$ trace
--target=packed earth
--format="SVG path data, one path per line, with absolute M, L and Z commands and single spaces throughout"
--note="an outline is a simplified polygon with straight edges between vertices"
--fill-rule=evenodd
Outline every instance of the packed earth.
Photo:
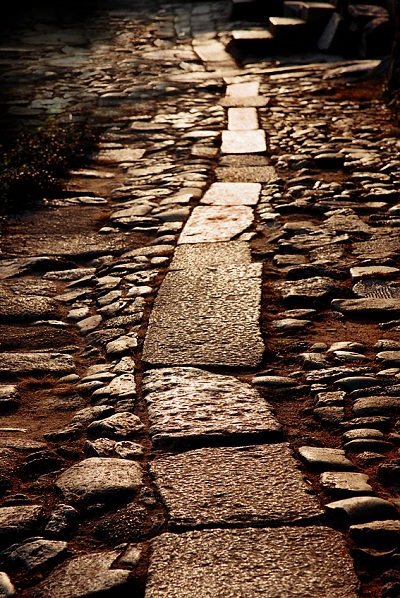
M 159 0 L 117 0 L 80 13 L 54 8 L 28 12 L 5 30 L 0 48 L 1 124 L 8 129 L 42 126 L 50 116 L 62 113 L 77 122 L 89 114 L 101 135 L 95 152 L 65 180 L 64 190 L 40 206 L 4 218 L 1 223 L 0 388 L 0 597 L 72 598 L 97 596 L 161 598 L 229 597 L 394 598 L 400 596 L 400 282 L 399 129 L 394 111 L 382 101 L 381 59 L 355 60 L 328 53 L 265 54 L 235 51 L 230 0 L 167 3 Z

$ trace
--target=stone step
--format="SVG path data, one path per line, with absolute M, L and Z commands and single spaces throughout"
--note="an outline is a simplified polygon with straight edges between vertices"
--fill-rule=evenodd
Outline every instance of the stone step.
M 303 19 L 297 18 L 292 18 L 277 16 L 271 16 L 269 19 L 269 28 L 272 35 L 278 39 L 286 38 L 289 41 L 295 39 L 299 39 L 306 31 L 306 23 Z

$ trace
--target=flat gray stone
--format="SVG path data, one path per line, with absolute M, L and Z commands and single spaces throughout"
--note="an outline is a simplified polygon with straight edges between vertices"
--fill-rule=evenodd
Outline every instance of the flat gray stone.
M 255 130 L 245 131 L 222 131 L 222 142 L 221 151 L 225 154 L 238 154 L 263 153 L 267 150 L 265 132 L 260 129 Z
M 369 298 L 353 299 L 334 299 L 331 303 L 332 309 L 350 317 L 363 318 L 378 318 L 383 321 L 400 318 L 400 299 L 391 299 L 375 298 L 367 297 Z
M 262 596 L 266 598 L 296 598 L 300 596 L 311 598 L 356 598 L 358 585 L 352 562 L 341 534 L 331 529 L 320 527 L 295 528 L 285 527 L 276 529 L 226 529 L 194 531 L 176 535 L 170 533 L 164 534 L 153 540 L 145 598 L 163 598 L 168 595 L 177 598 L 195 598 L 209 596 L 225 598 Z
M 40 519 L 43 515 L 42 507 L 39 505 L 20 505 L 16 506 L 8 506 L 0 508 L 0 543 L 6 542 L 9 540 L 15 540 L 21 537 L 31 535 L 38 529 Z
M 123 494 L 131 494 L 137 491 L 140 487 L 142 483 L 142 474 L 140 466 L 135 463 L 121 459 L 92 457 L 85 460 L 72 466 L 59 476 L 56 481 L 56 485 L 61 491 L 65 497 L 73 497 L 86 500 L 94 500 L 114 497 Z
M 336 501 L 326 505 L 327 512 L 351 525 L 356 524 L 370 522 L 376 520 L 381 520 L 398 519 L 398 513 L 396 507 L 390 502 L 386 500 L 372 496 L 358 496 Z
M 284 376 L 268 375 L 256 375 L 252 380 L 252 384 L 259 387 L 283 388 L 292 387 L 297 385 L 297 381 L 293 378 L 288 377 Z
M 143 352 L 143 361 L 156 365 L 215 365 L 257 367 L 261 361 L 264 349 L 259 326 L 259 317 L 261 294 L 261 264 L 252 264 L 249 246 L 243 242 L 190 245 L 181 245 L 177 249 L 169 272 L 160 287 L 151 315 Z
M 179 238 L 178 244 L 193 243 L 208 243 L 213 242 L 228 241 L 244 231 L 253 223 L 253 211 L 250 207 L 241 205 L 226 206 L 226 205 L 214 205 L 212 206 L 199 206 L 194 209 Z
M 253 206 L 257 204 L 258 202 L 261 190 L 261 184 L 257 183 L 213 183 L 207 191 L 201 200 L 201 204 L 222 205 L 244 205 Z
M 186 445 L 203 446 L 234 438 L 242 442 L 264 442 L 281 439 L 281 427 L 273 415 L 271 406 L 250 386 L 232 377 L 210 373 L 203 370 L 192 368 L 165 368 L 147 372 L 143 384 L 150 422 L 150 434 L 155 448 Z
M 70 355 L 58 353 L 33 352 L 31 353 L 26 352 L 24 353 L 0 353 L 0 374 L 4 375 L 49 373 L 54 374 L 67 374 L 73 372 L 75 368 L 74 360 Z
M 255 446 L 212 448 L 204 448 L 180 454 L 161 457 L 152 463 L 151 472 L 170 517 L 169 528 L 205 525 L 216 525 L 252 523 L 287 523 L 318 516 L 321 512 L 318 501 L 311 495 L 287 443 Z
M 369 476 L 368 475 L 356 472 L 340 472 L 326 471 L 320 475 L 320 481 L 322 488 L 330 494 L 351 495 L 362 494 L 364 495 L 373 493 L 373 489 L 368 483 Z
M 302 446 L 299 450 L 299 454 L 301 458 L 310 468 L 318 470 L 331 470 L 336 471 L 351 470 L 355 469 L 354 465 L 345 456 L 345 451 L 341 449 L 337 449 L 321 447 Z
M 384 351 L 377 353 L 376 357 L 376 361 L 378 361 L 381 366 L 388 367 L 396 367 L 400 365 L 400 349 L 395 351 Z
M 394 415 L 400 413 L 400 397 L 380 396 L 374 396 L 370 397 L 364 397 L 355 401 L 353 407 L 353 412 L 355 417 L 360 417 L 380 415 Z
M 121 551 L 111 551 L 107 552 L 97 553 L 75 557 L 67 563 L 59 566 L 42 582 L 35 589 L 33 598 L 68 598 L 86 598 L 108 594 L 117 596 L 119 592 L 123 592 L 129 576 L 130 570 L 118 568 L 111 568 L 119 556 Z
M 301 280 L 286 281 L 277 285 L 281 292 L 284 305 L 288 307 L 313 307 L 323 302 L 332 297 L 334 293 L 338 291 L 338 283 L 332 279 L 324 277 L 314 277 Z

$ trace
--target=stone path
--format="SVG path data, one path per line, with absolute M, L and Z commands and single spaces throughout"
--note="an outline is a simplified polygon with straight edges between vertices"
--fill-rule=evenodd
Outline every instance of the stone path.
M 244 58 L 240 67 L 227 50 L 231 37 L 230 2 L 165 3 L 153 1 L 102 5 L 84 24 L 55 26 L 50 18 L 22 23 L 1 50 L 6 112 L 32 124 L 62 106 L 75 118 L 81 109 L 91 110 L 103 130 L 98 152 L 87 167 L 73 171 L 65 193 L 42 212 L 22 214 L 2 228 L 1 250 L 2 309 L 0 315 L 0 439 L 3 464 L 0 473 L 0 595 L 74 598 L 94 595 L 183 596 L 381 597 L 398 595 L 398 479 L 400 342 L 398 332 L 398 144 L 390 111 L 367 88 L 349 89 L 341 77 L 358 65 L 326 62 L 326 57 L 313 56 L 302 66 Z

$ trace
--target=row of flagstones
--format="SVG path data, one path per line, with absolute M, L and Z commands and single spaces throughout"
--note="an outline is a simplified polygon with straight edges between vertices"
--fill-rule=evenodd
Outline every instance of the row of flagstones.
M 117 592 L 132 580 L 147 557 L 144 545 L 135 543 L 131 520 L 160 503 L 147 484 L 143 423 L 136 414 L 141 389 L 137 354 L 154 290 L 168 268 L 155 304 L 144 349 L 143 397 L 148 409 L 151 439 L 156 452 L 150 470 L 168 513 L 168 532 L 151 540 L 151 557 L 147 595 L 211 594 L 298 592 L 302 595 L 355 596 L 358 586 L 342 535 L 327 527 L 324 511 L 298 467 L 271 406 L 310 391 L 317 404 L 307 419 L 321 421 L 323 426 L 344 422 L 343 449 L 300 446 L 299 456 L 309 471 L 321 473 L 320 484 L 330 498 L 325 510 L 339 520 L 345 512 L 352 537 L 369 546 L 375 539 L 396 545 L 399 527 L 395 504 L 375 497 L 367 476 L 356 471 L 356 445 L 384 450 L 396 440 L 385 433 L 399 407 L 395 384 L 386 397 L 378 375 L 368 366 L 363 343 L 317 343 L 299 356 L 305 369 L 283 377 L 287 356 L 277 353 L 273 371 L 258 372 L 253 379 L 253 387 L 224 371 L 233 366 L 241 372 L 262 366 L 263 345 L 260 332 L 261 262 L 252 262 L 248 241 L 254 237 L 253 207 L 267 232 L 270 248 L 258 257 L 272 260 L 286 280 L 270 281 L 283 300 L 285 312 L 272 305 L 276 336 L 302 339 L 317 321 L 319 310 L 341 287 L 341 279 L 309 275 L 304 248 L 316 252 L 311 274 L 328 258 L 343 271 L 341 244 L 373 229 L 350 211 L 361 207 L 384 219 L 381 199 L 396 198 L 396 146 L 388 140 L 369 148 L 369 127 L 352 140 L 352 127 L 363 114 L 354 115 L 354 105 L 298 98 L 298 91 L 319 90 L 325 66 L 259 70 L 261 84 L 236 66 L 215 36 L 215 24 L 224 12 L 223 2 L 168 6 L 157 25 L 163 36 L 173 38 L 177 29 L 187 37 L 191 23 L 196 42 L 185 38 L 179 50 L 167 38 L 163 50 L 144 48 L 138 59 L 171 60 L 160 75 L 180 91 L 176 110 L 159 97 L 158 114 L 134 120 L 116 118 L 107 131 L 92 170 L 76 172 L 80 190 L 94 177 L 120 175 L 109 200 L 81 194 L 59 200 L 60 206 L 112 205 L 110 219 L 96 234 L 65 247 L 59 255 L 2 260 L 1 275 L 25 277 L 8 280 L 2 315 L 31 320 L 62 334 L 61 310 L 68 324 L 74 323 L 93 365 L 76 375 L 76 348 L 56 352 L 1 352 L 2 375 L 56 373 L 61 384 L 72 384 L 80 397 L 69 425 L 28 448 L 24 471 L 36 474 L 49 466 L 51 481 L 37 477 L 38 485 L 55 483 L 59 504 L 44 516 L 40 500 L 26 505 L 23 496 L 7 493 L 0 512 L 3 538 L 8 545 L 17 532 L 28 538 L 3 554 L 7 567 L 48 566 L 65 559 L 39 586 L 37 595 L 68 597 L 104 590 Z M 318 182 L 303 170 L 311 164 L 364 164 L 367 169 L 384 157 L 391 173 L 354 173 L 354 186 L 361 181 L 370 197 L 358 204 L 352 186 Z M 93 531 L 104 538 L 109 550 L 83 552 L 70 536 L 96 508 L 101 516 Z M 114 105 L 117 113 L 135 95 L 89 72 L 88 76 L 101 90 L 100 105 Z M 376 343 L 377 359 L 385 368 L 399 364 L 395 340 Z M 338 201 L 347 211 L 327 216 L 327 223 L 319 227 L 301 217 L 309 210 L 338 209 Z M 296 176 L 284 183 L 264 154 L 266 129 L 278 172 L 297 167 Z M 132 250 L 129 246 L 134 231 L 155 235 L 152 245 Z M 222 154 L 215 172 L 216 182 L 208 189 L 225 114 L 229 128 L 222 135 Z M 207 82 L 188 100 L 177 81 L 203 81 Z M 388 235 L 373 241 L 383 254 L 394 251 L 396 240 Z M 353 272 L 358 290 L 371 292 L 367 270 Z M 145 538 L 157 536 L 165 519 L 155 511 Z M 326 104 L 339 136 L 331 141 L 322 117 Z M 9 386 L 0 399 L 18 403 L 18 386 Z M 371 290 L 386 295 L 397 291 L 390 281 Z M 126 492 L 129 503 L 108 513 L 115 499 Z M 368 304 L 381 314 L 397 309 L 395 304 Z M 215 93 L 225 81 L 228 93 L 214 106 Z M 381 472 L 389 478 L 399 469 L 390 461 Z M 7 438 L 7 447 L 26 447 L 23 441 Z M 110 60 L 112 48 L 103 46 L 101 60 Z M 118 75 L 131 84 L 128 64 Z M 172 164 L 185 148 L 187 163 Z M 171 58 L 185 59 L 181 73 Z M 350 420 L 344 409 L 355 397 Z M 67 452 L 82 439 L 82 451 Z M 81 264 L 64 269 L 73 257 Z M 265 108 L 275 95 L 280 104 Z M 298 302 L 307 302 L 306 309 L 293 309 Z M 286 217 L 299 212 L 301 223 Z M 121 30 L 131 24 L 127 12 Z M 378 105 L 366 118 L 377 118 Z M 313 109 L 321 111 L 315 127 Z M 84 254 L 99 251 L 97 260 Z M 207 62 L 199 66 L 195 52 Z M 154 85 L 166 90 L 164 79 Z
M 283 443 L 279 424 L 258 391 L 232 377 L 208 373 L 193 367 L 175 367 L 180 366 L 260 367 L 264 355 L 260 328 L 261 264 L 252 263 L 249 242 L 252 237 L 253 209 L 260 197 L 261 185 L 257 183 L 217 182 L 210 187 L 190 216 L 180 236 L 170 270 L 161 286 L 152 311 L 142 357 L 148 364 L 172 366 L 147 372 L 144 383 L 145 396 L 149 407 L 150 433 L 156 446 L 187 451 L 159 456 L 151 466 L 152 475 L 167 510 L 169 530 L 191 530 L 177 536 L 165 533 L 153 541 L 145 597 L 172 595 L 183 596 L 263 594 L 267 595 L 356 596 L 358 584 L 349 555 L 339 533 L 325 527 L 314 527 L 324 513 L 316 498 L 311 494 L 288 445 Z M 226 97 L 235 99 L 235 107 L 228 108 L 228 130 L 222 132 L 222 155 L 250 155 L 266 153 L 265 132 L 258 127 L 257 103 L 259 85 L 256 81 L 227 85 Z M 259 526 L 283 526 L 278 529 L 248 529 Z M 297 528 L 284 527 L 295 522 L 307 527 Z

